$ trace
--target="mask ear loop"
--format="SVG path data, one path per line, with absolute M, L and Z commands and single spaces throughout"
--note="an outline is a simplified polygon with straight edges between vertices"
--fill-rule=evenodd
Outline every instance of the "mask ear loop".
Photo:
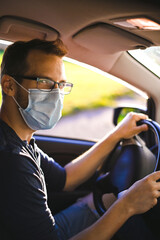
M 20 109 L 21 107 L 13 95 L 12 97 L 18 106 Z
M 12 78 L 17 84 L 18 85 L 24 90 L 29 93 L 29 91 L 25 88 L 12 77 Z
M 30 92 L 25 88 L 12 77 L 12 78 L 16 83 L 18 85 L 24 90 L 28 93 Z M 12 97 L 18 106 L 20 109 L 21 107 L 13 95 Z

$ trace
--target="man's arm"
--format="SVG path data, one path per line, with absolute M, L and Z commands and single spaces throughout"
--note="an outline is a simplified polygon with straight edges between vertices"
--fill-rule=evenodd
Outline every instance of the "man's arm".
M 65 185 L 64 190 L 71 190 L 78 186 L 80 184 L 84 182 L 92 176 L 96 170 L 103 162 L 106 158 L 108 154 L 112 151 L 115 146 L 121 139 L 126 138 L 130 138 L 137 134 L 138 134 L 142 131 L 146 131 L 148 128 L 146 124 L 139 126 L 136 125 L 136 122 L 142 119 L 146 119 L 147 117 L 146 115 L 142 114 L 129 113 L 127 116 L 110 134 L 105 136 L 102 140 L 97 143 L 91 148 L 86 152 L 70 163 L 65 166 L 67 176 Z
M 118 200 L 114 204 L 96 223 L 82 232 L 71 239 L 72 240 L 108 240 L 112 238 L 113 236 L 126 221 L 132 216 L 136 214 L 140 214 L 145 212 L 157 204 L 157 198 L 160 197 L 160 182 L 156 182 L 160 177 L 160 171 L 153 173 L 141 180 L 137 182 Z

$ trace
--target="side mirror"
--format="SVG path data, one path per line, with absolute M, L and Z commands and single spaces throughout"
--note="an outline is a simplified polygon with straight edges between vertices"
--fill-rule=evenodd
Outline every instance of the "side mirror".
M 114 109 L 113 120 L 114 125 L 116 126 L 126 115 L 130 112 L 142 113 L 147 114 L 147 111 L 144 109 L 137 108 L 131 107 L 118 107 Z

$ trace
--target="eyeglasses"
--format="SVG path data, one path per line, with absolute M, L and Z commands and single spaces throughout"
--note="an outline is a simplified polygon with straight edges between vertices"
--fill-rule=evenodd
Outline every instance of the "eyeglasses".
M 28 76 L 22 76 L 16 75 L 18 76 L 14 75 L 16 76 L 11 76 L 15 78 L 24 79 L 33 80 L 37 82 L 37 87 L 39 90 L 48 92 L 49 90 L 49 92 L 53 90 L 54 89 L 56 84 L 58 85 L 58 89 L 59 88 L 61 93 L 65 95 L 69 94 L 71 92 L 73 85 L 72 83 L 66 82 L 56 82 L 56 81 L 45 78 L 34 77 Z

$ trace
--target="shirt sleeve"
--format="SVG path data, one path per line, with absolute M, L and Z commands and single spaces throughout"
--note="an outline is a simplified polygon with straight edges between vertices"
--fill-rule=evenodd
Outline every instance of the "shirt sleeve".
M 11 235 L 11 239 L 22 240 L 54 240 L 58 240 L 57 232 L 54 219 L 48 207 L 47 202 L 45 190 L 43 177 L 38 167 L 33 160 L 23 156 L 14 154 L 1 152 L 0 156 L 2 161 L 0 171 L 0 182 L 1 196 L 0 200 L 1 212 L 1 219 L 4 224 L 7 228 Z
M 66 173 L 65 168 L 61 166 L 57 163 L 51 158 L 41 150 L 39 148 L 39 153 L 41 157 L 41 167 L 44 173 L 46 183 L 50 189 L 51 188 L 54 191 L 59 191 L 63 190 L 66 180 Z

